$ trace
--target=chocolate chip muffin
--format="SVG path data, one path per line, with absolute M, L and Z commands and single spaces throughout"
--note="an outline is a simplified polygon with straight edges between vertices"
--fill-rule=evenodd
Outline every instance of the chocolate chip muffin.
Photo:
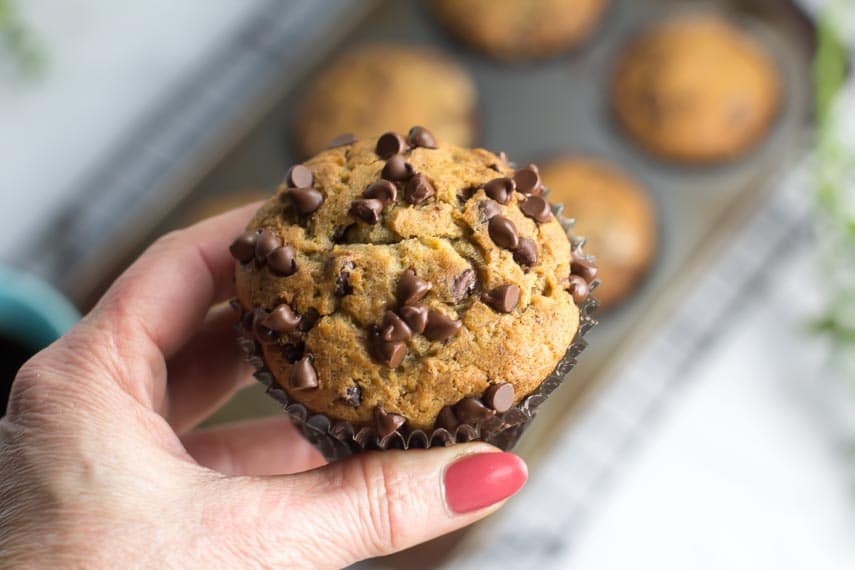
M 267 201 L 231 247 L 236 263 L 237 304 L 242 312 L 243 342 L 287 399 L 333 422 L 338 437 L 368 432 L 383 441 L 396 434 L 440 430 L 454 434 L 462 425 L 475 426 L 501 417 L 535 391 L 563 359 L 579 328 L 580 309 L 598 270 L 571 242 L 546 200 L 536 166 L 513 170 L 502 157 L 482 149 L 469 150 L 437 140 L 426 128 L 413 127 L 405 137 L 393 132 L 331 148 L 292 168 L 277 195 Z
M 450 143 L 469 147 L 474 140 L 477 93 L 474 83 L 466 71 L 449 57 L 431 48 L 389 43 L 368 45 L 345 53 L 320 73 L 302 97 L 295 114 L 294 140 L 302 156 L 311 156 L 324 149 L 339 133 L 351 133 L 356 138 L 376 136 L 389 130 L 403 132 L 414 124 L 428 124 L 437 136 Z M 350 140 L 345 137 L 335 142 Z
M 726 21 L 710 14 L 673 19 L 648 30 L 626 48 L 618 63 L 612 91 L 613 104 L 619 122 L 630 136 L 650 152 L 662 158 L 690 162 L 711 162 L 735 157 L 745 152 L 760 141 L 773 120 L 780 103 L 779 77 L 773 61 L 746 33 Z
M 613 307 L 636 289 L 655 257 L 657 248 L 656 214 L 650 198 L 645 190 L 614 165 L 598 159 L 567 156 L 551 161 L 542 168 L 541 173 L 544 182 L 550 191 L 549 196 L 550 201 L 563 204 L 577 219 L 574 229 L 586 237 L 586 251 L 595 257 L 602 283 L 597 290 L 597 298 L 602 307 Z
M 507 60 L 523 60 L 550 56 L 578 45 L 588 38 L 596 28 L 607 5 L 607 0 L 506 0 L 500 3 L 489 0 L 434 0 L 433 6 L 438 17 L 452 33 L 466 43 L 496 58 Z

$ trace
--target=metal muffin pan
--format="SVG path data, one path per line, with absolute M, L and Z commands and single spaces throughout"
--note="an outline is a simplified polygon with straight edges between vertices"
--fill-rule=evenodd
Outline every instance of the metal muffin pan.
M 364 3 L 337 21 L 340 41 L 332 55 L 360 44 L 381 41 L 435 46 L 456 58 L 471 74 L 479 90 L 478 145 L 508 154 L 518 165 L 567 154 L 592 155 L 615 163 L 650 191 L 659 210 L 659 252 L 653 267 L 642 286 L 624 304 L 599 316 L 601 323 L 587 336 L 590 344 L 570 378 L 545 405 L 518 449 L 531 462 L 549 449 L 550 433 L 565 428 L 576 410 L 598 386 L 599 373 L 632 337 L 639 322 L 650 327 L 649 317 L 680 301 L 673 297 L 688 262 L 706 256 L 757 204 L 773 175 L 802 155 L 810 135 L 812 105 L 810 61 L 814 42 L 813 25 L 792 2 L 765 0 L 698 1 L 656 0 L 612 0 L 599 28 L 588 43 L 564 55 L 525 64 L 508 65 L 472 51 L 451 38 L 434 18 L 423 1 L 391 1 Z M 645 27 L 669 15 L 700 11 L 714 12 L 739 22 L 765 47 L 777 63 L 783 86 L 782 107 L 764 142 L 741 159 L 713 166 L 687 166 L 655 160 L 627 139 L 613 121 L 608 94 L 616 59 L 622 47 Z M 294 120 L 292 112 L 313 72 L 330 59 L 315 54 L 314 64 L 280 72 L 295 80 L 278 82 L 266 96 L 267 108 L 257 109 L 237 140 L 220 141 L 218 152 L 199 162 L 182 187 L 173 189 L 175 208 L 139 212 L 128 241 L 111 240 L 109 262 L 87 263 L 85 287 L 79 278 L 66 288 L 81 305 L 88 306 L 127 262 L 156 236 L 190 221 L 200 201 L 250 188 L 273 189 L 296 158 L 290 134 Z M 258 389 L 229 406 L 218 418 L 231 419 L 273 409 Z

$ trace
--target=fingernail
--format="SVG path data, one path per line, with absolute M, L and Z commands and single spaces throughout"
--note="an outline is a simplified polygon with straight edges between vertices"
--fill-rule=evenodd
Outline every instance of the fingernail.
M 460 514 L 475 511 L 497 503 L 515 494 L 523 485 L 527 478 L 527 468 L 522 459 L 511 453 L 498 452 L 474 454 L 464 457 L 449 466 L 445 474 L 445 494 L 448 507 L 455 513 Z

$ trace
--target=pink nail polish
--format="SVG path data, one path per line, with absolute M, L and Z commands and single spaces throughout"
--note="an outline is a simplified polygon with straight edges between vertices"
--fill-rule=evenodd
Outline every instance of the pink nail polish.
M 471 512 L 490 506 L 515 494 L 523 485 L 527 478 L 527 468 L 522 459 L 511 453 L 498 452 L 476 454 L 463 457 L 448 467 L 445 474 L 445 494 L 447 504 L 453 512 L 459 514 Z

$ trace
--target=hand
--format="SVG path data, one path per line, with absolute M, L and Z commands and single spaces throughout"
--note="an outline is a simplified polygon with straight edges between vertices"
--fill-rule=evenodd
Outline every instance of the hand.
M 6 415 L 0 422 L 0 567 L 241 567 L 340 567 L 368 557 L 388 554 L 457 529 L 491 513 L 526 481 L 525 464 L 518 458 L 480 442 L 424 451 L 366 453 L 328 466 L 283 416 L 206 429 L 193 428 L 252 378 L 240 359 L 232 330 L 236 316 L 222 302 L 231 295 L 233 266 L 227 247 L 257 206 L 250 206 L 162 237 L 115 282 L 95 308 L 68 334 L 32 358 L 17 374 Z

